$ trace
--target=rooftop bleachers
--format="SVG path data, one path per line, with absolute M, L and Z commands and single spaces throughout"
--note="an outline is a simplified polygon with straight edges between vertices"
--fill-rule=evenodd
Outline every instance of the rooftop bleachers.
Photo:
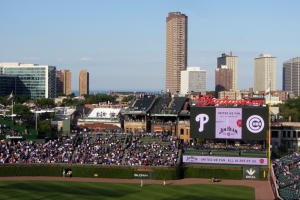
M 151 106 L 155 99 L 156 98 L 139 98 L 141 99 L 137 99 L 135 103 L 132 107 L 133 107 L 134 111 L 144 111 L 148 110 L 150 106 Z
M 186 100 L 186 98 L 184 97 L 175 97 L 171 105 L 172 109 L 173 114 L 174 113 L 176 113 L 180 112 L 181 109 L 183 105 Z
M 153 108 L 151 112 L 151 113 L 155 114 L 153 113 L 161 113 L 162 110 L 169 105 L 169 104 L 172 99 L 173 98 L 167 97 L 160 97 L 160 98 L 157 102 L 155 106 Z

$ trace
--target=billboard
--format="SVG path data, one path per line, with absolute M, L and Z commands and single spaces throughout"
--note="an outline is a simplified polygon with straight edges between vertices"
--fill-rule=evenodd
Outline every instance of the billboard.
M 262 158 L 250 157 L 236 157 L 216 156 L 199 156 L 187 155 L 183 155 L 183 162 L 186 163 L 190 163 L 209 164 L 223 164 L 242 165 L 253 165 L 264 166 L 268 164 L 268 159 L 266 158 L 260 157 Z
M 243 167 L 243 179 L 246 180 L 259 180 L 260 178 L 260 169 L 259 167 L 247 166 L 245 167 Z
M 218 139 L 248 140 L 266 140 L 266 136 L 268 129 L 268 112 L 269 112 L 267 107 L 191 107 L 190 116 L 190 134 L 191 138 Z

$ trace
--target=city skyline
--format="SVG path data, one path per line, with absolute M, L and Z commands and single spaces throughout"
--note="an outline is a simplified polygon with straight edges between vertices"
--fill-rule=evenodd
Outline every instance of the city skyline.
M 296 26 L 298 17 L 297 10 L 300 2 L 296 1 L 283 2 L 278 0 L 272 1 L 229 1 L 225 2 L 215 1 L 153 1 L 145 2 L 133 0 L 125 3 L 121 1 L 89 1 L 85 2 L 77 1 L 12 1 L 1 1 L 3 10 L 0 14 L 0 22 L 1 26 L 0 39 L 1 48 L 0 53 L 0 62 L 18 62 L 28 64 L 32 63 L 55 66 L 57 70 L 69 69 L 75 77 L 83 69 L 87 69 L 90 74 L 90 90 L 95 91 L 113 90 L 118 91 L 160 91 L 165 89 L 166 41 L 166 18 L 169 12 L 180 12 L 188 16 L 188 62 L 187 67 L 199 67 L 207 72 L 207 91 L 214 90 L 215 70 L 217 66 L 217 59 L 223 52 L 231 52 L 238 57 L 238 89 L 247 89 L 254 86 L 254 58 L 263 53 L 270 54 L 277 59 L 276 65 L 277 77 L 276 90 L 282 90 L 282 74 L 283 62 L 300 56 L 300 51 L 296 42 L 298 34 L 300 28 Z M 79 83 L 77 78 L 72 78 L 72 85 L 77 86 Z M 14 14 L 10 14 L 13 9 Z

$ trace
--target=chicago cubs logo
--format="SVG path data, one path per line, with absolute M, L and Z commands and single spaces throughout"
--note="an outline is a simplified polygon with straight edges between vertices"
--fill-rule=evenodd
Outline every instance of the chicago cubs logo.
M 247 120 L 246 125 L 248 130 L 253 133 L 258 133 L 262 131 L 264 127 L 264 121 L 261 116 L 255 115 L 250 116 Z

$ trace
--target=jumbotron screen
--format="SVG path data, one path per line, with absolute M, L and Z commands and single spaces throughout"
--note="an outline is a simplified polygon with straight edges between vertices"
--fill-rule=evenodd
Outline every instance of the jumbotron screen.
M 269 112 L 267 107 L 191 107 L 190 114 L 190 132 L 191 138 L 218 139 L 250 140 L 266 140 L 266 136 L 268 129 L 269 124 L 268 121 L 268 112 Z

